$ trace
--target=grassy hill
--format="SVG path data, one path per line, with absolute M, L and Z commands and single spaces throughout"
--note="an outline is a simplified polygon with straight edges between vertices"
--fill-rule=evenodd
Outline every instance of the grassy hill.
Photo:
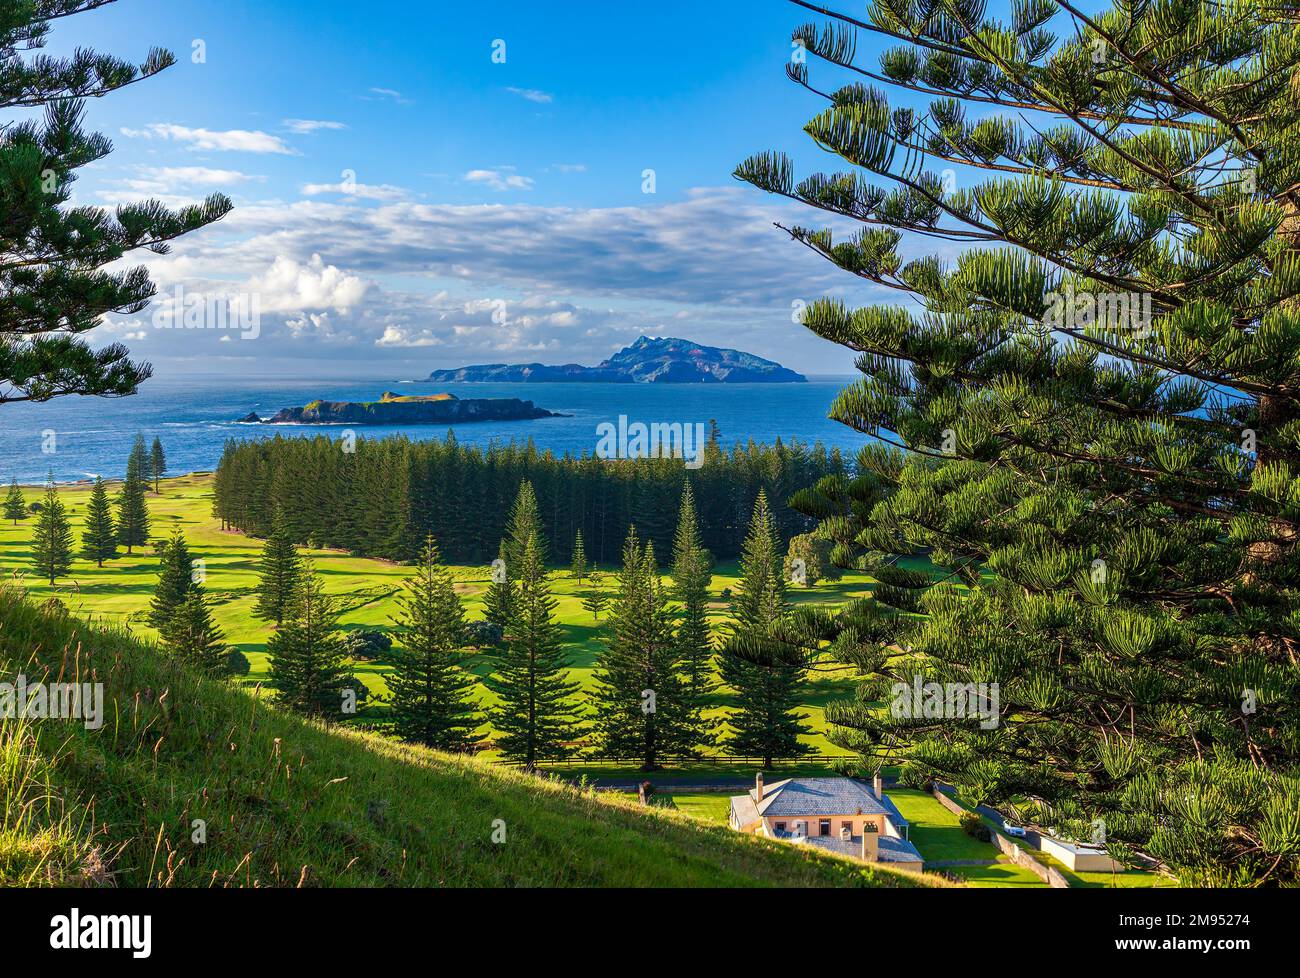
M 152 540 L 166 539 L 177 526 L 185 533 L 194 558 L 203 561 L 214 616 L 230 643 L 241 649 L 251 660 L 250 684 L 267 678 L 265 646 L 270 630 L 252 615 L 257 564 L 263 541 L 222 529 L 211 513 L 212 475 L 200 474 L 162 481 L 161 494 L 148 496 Z M 107 563 L 102 569 L 78 556 L 69 575 L 52 587 L 28 575 L 23 582 L 37 601 L 55 595 L 77 615 L 128 628 L 149 640 L 156 636 L 144 619 L 157 579 L 159 560 L 152 545 Z M 396 607 L 394 595 L 411 568 L 389 562 L 357 557 L 342 551 L 308 550 L 329 593 L 338 596 L 342 608 L 341 627 L 389 630 Z M 565 569 L 552 572 L 550 582 L 558 603 L 557 618 L 572 666 L 570 679 L 588 688 L 603 629 L 581 605 L 588 585 L 578 586 Z M 853 696 L 854 687 L 849 670 L 819 669 L 810 678 L 802 708 L 813 732 L 802 739 L 817 753 L 842 753 L 823 736 L 825 703 Z M 0 577 L 29 574 L 34 517 L 16 525 L 0 521 Z M 840 603 L 852 596 L 866 594 L 876 582 L 866 574 L 847 573 L 842 581 L 790 590 L 795 602 Z M 490 582 L 488 566 L 452 566 L 469 619 L 482 617 L 482 599 Z M 737 564 L 731 560 L 718 566 L 711 589 L 716 598 L 712 610 L 714 623 L 721 628 L 727 615 L 722 590 L 736 587 Z M 90 491 L 87 485 L 60 486 L 78 546 Z M 357 674 L 374 694 L 385 695 L 388 666 L 380 662 L 357 662 Z M 719 720 L 733 706 L 731 692 L 724 687 L 715 695 L 713 713 Z M 488 655 L 471 657 L 469 669 L 481 678 L 494 667 Z M 385 708 L 373 706 L 359 714 L 359 721 L 382 721 Z M 493 705 L 493 695 L 480 687 L 483 705 Z M 28 502 L 39 500 L 39 490 L 27 488 Z
M 642 808 L 473 760 L 402 746 L 376 736 L 310 724 L 268 706 L 262 691 L 198 678 L 122 630 L 98 630 L 56 609 L 38 607 L 11 588 L 0 588 L 0 683 L 24 673 L 28 680 L 104 683 L 104 725 L 94 730 L 66 719 L 0 722 L 0 885 L 212 886 L 520 886 L 908 886 L 940 884 L 730 832 L 670 811 Z M 492 841 L 503 825 L 505 842 Z

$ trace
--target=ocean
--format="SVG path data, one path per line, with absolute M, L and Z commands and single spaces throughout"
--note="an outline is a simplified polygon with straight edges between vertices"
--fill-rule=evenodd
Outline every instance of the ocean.
M 807 384 L 669 385 L 574 383 L 432 385 L 427 383 L 204 378 L 150 380 L 132 397 L 118 399 L 62 397 L 43 404 L 0 404 L 0 482 L 41 483 L 51 471 L 56 482 L 121 477 L 134 434 L 160 438 L 166 451 L 169 476 L 214 469 L 226 439 L 307 436 L 340 431 L 338 426 L 281 426 L 242 424 L 236 420 L 254 411 L 264 417 L 311 400 L 376 401 L 385 390 L 414 395 L 447 390 L 461 398 L 518 397 L 567 417 L 507 422 L 479 422 L 454 425 L 455 436 L 465 444 L 532 440 L 539 448 L 577 455 L 596 451 L 600 425 L 645 424 L 718 425 L 722 443 L 791 441 L 818 442 L 853 453 L 871 439 L 825 417 L 830 405 L 848 378 L 812 378 Z M 399 433 L 418 440 L 446 437 L 446 425 L 356 426 L 358 437 L 380 437 Z

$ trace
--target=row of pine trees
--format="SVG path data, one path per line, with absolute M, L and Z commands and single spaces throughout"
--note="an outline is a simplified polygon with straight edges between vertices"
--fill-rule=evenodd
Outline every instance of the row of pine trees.
M 474 644 L 452 576 L 432 535 L 427 537 L 398 598 L 389 700 L 393 730 L 401 739 L 444 750 L 467 751 L 480 746 L 488 720 L 497 733 L 493 745 L 506 758 L 529 768 L 585 750 L 603 757 L 636 758 L 650 771 L 668 757 L 696 756 L 718 747 L 737 755 L 763 757 L 765 764 L 807 752 L 798 735 L 807 732 L 797 711 L 806 665 L 755 661 L 744 656 L 738 638 L 766 632 L 786 610 L 780 541 L 764 491 L 760 491 L 751 517 L 729 631 L 718 643 L 708 620 L 710 568 L 690 483 L 683 488 L 674 538 L 671 584 L 663 584 L 653 542 L 629 529 L 613 594 L 607 594 L 588 572 L 584 541 L 578 536 L 570 565 L 573 576 L 593 583 L 585 604 L 597 619 L 608 608 L 593 687 L 584 703 L 570 670 L 548 578 L 548 547 L 533 486 L 524 480 L 513 505 L 486 600 L 487 620 L 500 627 L 501 641 L 490 648 L 491 670 L 483 682 L 498 698 L 498 705 L 485 713 L 478 704 L 477 677 L 466 668 Z M 308 561 L 299 556 L 283 514 L 277 516 L 264 546 L 255 613 L 274 628 L 267 646 L 272 684 L 284 706 L 304 714 L 335 720 L 355 711 L 357 683 L 349 674 L 347 637 L 337 629 L 337 608 Z M 183 582 L 178 570 L 186 555 L 180 534 L 166 547 L 158 600 L 183 611 L 187 606 L 172 589 Z M 718 670 L 735 695 L 730 738 L 721 744 L 714 718 L 705 716 L 716 691 Z M 198 660 L 207 644 L 194 641 L 190 631 L 173 640 L 163 637 L 179 654 Z
M 406 562 L 416 560 L 428 535 L 434 535 L 447 562 L 466 565 L 491 562 L 506 531 L 509 511 L 524 480 L 533 485 L 540 531 L 546 539 L 568 546 L 581 532 L 590 558 L 601 565 L 617 561 L 630 525 L 662 554 L 671 549 L 681 491 L 689 474 L 701 520 L 702 544 L 721 560 L 740 554 L 749 517 L 760 489 L 773 501 L 772 519 L 783 540 L 810 531 L 815 521 L 785 505 L 785 500 L 827 476 L 845 476 L 848 468 L 838 450 L 800 444 L 738 445 L 724 451 L 715 432 L 703 449 L 703 464 L 689 473 L 678 459 L 605 460 L 592 456 L 558 456 L 528 443 L 494 444 L 486 448 L 460 444 L 451 433 L 445 440 L 413 441 L 403 437 L 349 441 L 325 437 L 231 441 L 226 445 L 215 477 L 214 514 L 227 526 L 264 539 L 279 511 L 295 544 L 343 549 L 356 554 Z

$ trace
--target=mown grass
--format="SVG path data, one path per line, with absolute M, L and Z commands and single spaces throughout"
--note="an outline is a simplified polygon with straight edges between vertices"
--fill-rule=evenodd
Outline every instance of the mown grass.
M 271 631 L 252 614 L 262 540 L 223 530 L 211 513 L 212 475 L 201 473 L 162 481 L 160 494 L 148 494 L 152 540 L 167 539 L 177 526 L 184 531 L 195 560 L 202 560 L 214 616 L 229 641 L 251 659 L 250 685 L 265 680 L 269 671 L 264 647 Z M 75 615 L 126 628 L 148 641 L 157 636 L 144 620 L 156 583 L 160 563 L 153 547 L 137 548 L 100 568 L 78 556 L 69 575 L 51 587 L 31 574 L 31 541 L 35 519 L 16 525 L 0 521 L 0 576 L 20 577 L 36 601 L 56 595 Z M 338 597 L 342 610 L 341 627 L 391 630 L 397 591 L 410 568 L 390 562 L 356 557 L 340 551 L 307 550 L 330 593 Z M 572 665 L 571 676 L 584 690 L 590 687 L 603 625 L 581 606 L 589 586 L 578 586 L 565 569 L 555 568 L 549 579 L 558 604 L 557 617 Z M 810 677 L 802 706 L 812 732 L 801 739 L 817 754 L 842 754 L 825 737 L 824 707 L 831 701 L 852 697 L 854 687 L 848 670 L 820 666 Z M 792 601 L 836 604 L 869 592 L 876 582 L 865 574 L 848 573 L 842 581 L 791 590 Z M 469 619 L 483 617 L 482 599 L 490 582 L 488 565 L 452 567 Z M 737 565 L 733 560 L 719 565 L 713 581 L 712 623 L 721 630 L 726 624 L 726 606 L 720 597 L 723 590 L 737 586 Z M 59 487 L 79 546 L 90 488 L 85 484 Z M 377 698 L 386 695 L 388 664 L 359 660 L 355 671 Z M 733 694 L 724 687 L 714 696 L 711 714 L 721 724 L 733 705 Z M 494 668 L 490 655 L 480 654 L 470 659 L 469 669 L 481 678 Z M 382 723 L 387 710 L 377 703 L 357 715 L 360 722 Z M 477 690 L 484 707 L 494 705 L 494 696 L 482 686 Z M 27 488 L 28 502 L 39 499 L 39 490 Z M 490 726 L 481 731 L 491 738 Z
M 69 720 L 5 721 L 0 739 L 0 885 L 239 886 L 942 886 L 939 881 L 881 870 L 745 836 L 667 810 L 641 807 L 476 760 L 407 747 L 376 735 L 308 723 L 271 707 L 262 691 L 200 678 L 121 629 L 94 628 L 70 615 L 38 607 L 11 588 L 0 589 L 0 680 L 103 682 L 105 721 L 97 730 Z

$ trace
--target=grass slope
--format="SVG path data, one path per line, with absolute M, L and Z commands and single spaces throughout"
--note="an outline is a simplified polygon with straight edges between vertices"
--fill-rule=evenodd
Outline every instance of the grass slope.
M 105 723 L 95 731 L 66 719 L 0 722 L 0 885 L 223 886 L 434 886 L 567 885 L 600 886 L 908 886 L 941 884 L 737 834 L 666 810 L 640 808 L 473 760 L 402 746 L 372 735 L 309 724 L 269 706 L 257 691 L 199 678 L 122 630 L 98 630 L 68 615 L 39 608 L 11 588 L 0 590 L 0 680 L 96 681 L 105 684 Z M 504 843 L 491 837 L 504 824 Z M 206 841 L 195 841 L 202 820 Z
M 265 680 L 268 671 L 265 650 L 269 629 L 252 615 L 257 566 L 263 541 L 235 532 L 224 532 L 211 514 L 212 475 L 198 474 L 161 481 L 161 494 L 148 496 L 152 540 L 167 539 L 176 526 L 184 531 L 194 558 L 203 561 L 215 619 L 229 642 L 248 654 L 252 665 L 249 683 Z M 69 575 L 52 588 L 31 576 L 31 541 L 35 518 L 17 524 L 0 521 L 0 576 L 25 575 L 23 582 L 35 600 L 55 595 L 77 615 L 128 628 L 149 640 L 156 635 L 143 619 L 156 585 L 159 562 L 153 546 L 122 556 L 100 568 L 78 556 Z M 396 609 L 394 596 L 410 568 L 388 562 L 357 557 L 339 551 L 315 550 L 308 551 L 329 592 L 339 598 L 343 611 L 341 626 L 390 630 Z M 554 570 L 549 580 L 558 603 L 557 616 L 572 664 L 571 677 L 585 689 L 589 684 L 603 629 L 580 604 L 588 589 L 577 585 L 564 570 Z M 851 698 L 855 689 L 848 669 L 821 668 L 810 677 L 803 706 L 813 733 L 802 738 L 816 753 L 843 753 L 825 739 L 823 709 L 829 701 Z M 795 602 L 837 603 L 869 592 L 876 582 L 866 574 L 848 573 L 842 581 L 789 592 Z M 488 566 L 453 566 L 452 571 L 470 619 L 482 617 L 482 598 L 489 584 Z M 90 492 L 89 485 L 60 486 L 78 547 Z M 388 666 L 375 662 L 357 662 L 356 672 L 374 694 L 385 695 Z M 711 585 L 714 596 L 737 585 L 735 560 L 721 563 Z M 714 698 L 713 714 L 720 722 L 734 704 L 731 692 L 724 688 Z M 494 668 L 489 655 L 473 656 L 469 668 L 481 678 Z M 726 604 L 719 599 L 712 606 L 713 623 L 721 630 L 726 620 Z M 372 706 L 359 715 L 360 720 L 383 721 L 384 707 Z M 491 706 L 495 697 L 480 687 L 483 704 Z M 39 499 L 38 490 L 26 489 L 28 502 Z

